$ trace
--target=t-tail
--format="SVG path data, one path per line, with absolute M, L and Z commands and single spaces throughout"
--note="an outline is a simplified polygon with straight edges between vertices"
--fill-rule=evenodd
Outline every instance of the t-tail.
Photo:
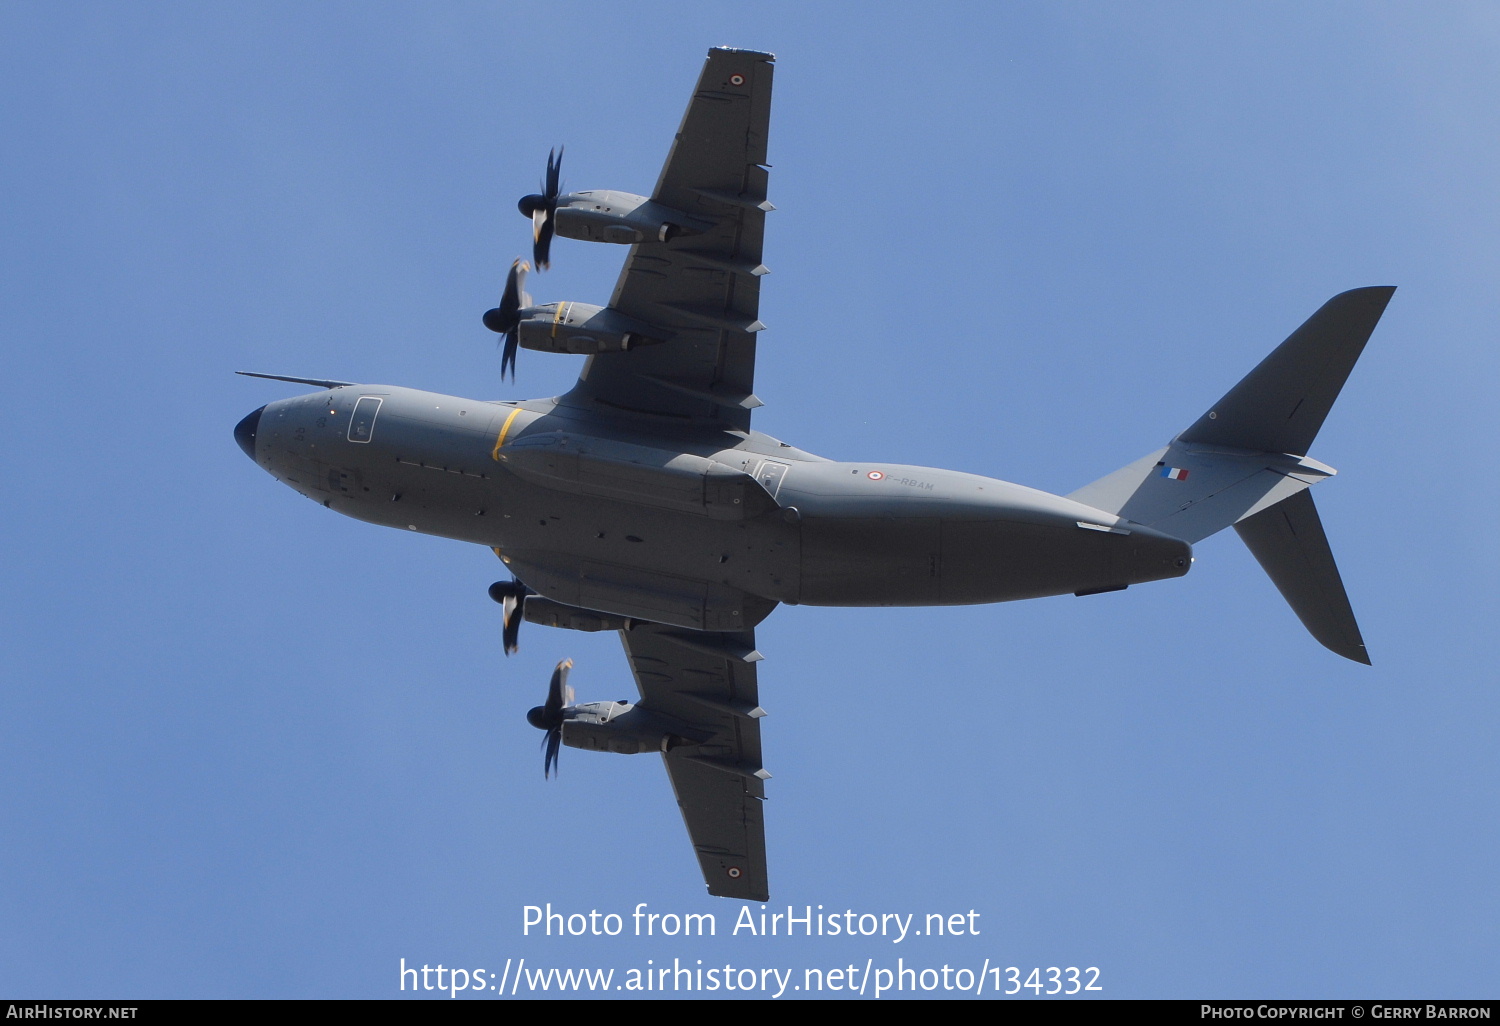
M 1335 653 L 1368 665 L 1370 660 L 1308 487 L 1336 473 L 1306 454 L 1395 290 L 1387 285 L 1352 290 L 1333 297 L 1198 420 L 1166 446 L 1072 493 L 1069 497 L 1194 543 L 1232 525 L 1314 638 Z

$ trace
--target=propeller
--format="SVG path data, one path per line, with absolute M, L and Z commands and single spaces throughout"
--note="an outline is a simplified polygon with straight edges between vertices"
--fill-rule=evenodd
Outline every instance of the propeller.
M 523 197 L 517 204 L 520 212 L 532 220 L 534 245 L 533 251 L 534 263 L 538 270 L 548 269 L 550 265 L 550 246 L 554 233 L 556 212 L 560 189 L 560 170 L 563 148 L 559 147 L 556 151 L 549 151 L 547 167 L 542 194 L 531 194 Z
M 545 704 L 531 709 L 527 714 L 527 720 L 533 726 L 547 732 L 543 742 L 545 746 L 544 767 L 544 778 L 550 778 L 551 770 L 557 767 L 558 755 L 562 741 L 562 728 L 574 699 L 574 691 L 566 683 L 573 664 L 571 659 L 566 659 L 558 664 L 552 675 Z
M 502 605 L 503 613 L 503 646 L 506 656 L 518 651 L 518 635 L 523 616 L 523 607 L 526 597 L 532 594 L 531 590 L 514 578 L 509 582 L 494 582 L 489 589 L 489 595 L 492 600 Z
M 526 262 L 518 258 L 513 263 L 508 275 L 500 303 L 497 307 L 486 311 L 482 319 L 487 329 L 504 336 L 504 348 L 502 356 L 502 382 L 508 368 L 514 382 L 516 356 L 518 348 L 518 329 L 522 310 L 531 305 L 531 297 L 521 289 L 530 267 Z

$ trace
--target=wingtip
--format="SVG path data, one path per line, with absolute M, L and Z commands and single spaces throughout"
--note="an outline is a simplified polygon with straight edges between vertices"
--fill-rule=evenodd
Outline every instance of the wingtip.
M 1327 649 L 1337 655 L 1353 662 L 1368 666 L 1373 665 L 1367 649 L 1362 640 L 1358 638 L 1352 639 L 1327 636 L 1323 631 L 1313 632 L 1315 639 Z
M 1389 301 L 1398 287 L 1394 285 L 1370 285 L 1347 290 L 1334 296 L 1334 300 L 1349 298 L 1368 298 L 1377 300 L 1383 305 Z
M 708 54 L 711 57 L 717 54 L 739 54 L 773 63 L 776 59 L 775 54 L 765 51 L 760 51 L 752 49 L 723 46 L 716 46 L 709 49 Z

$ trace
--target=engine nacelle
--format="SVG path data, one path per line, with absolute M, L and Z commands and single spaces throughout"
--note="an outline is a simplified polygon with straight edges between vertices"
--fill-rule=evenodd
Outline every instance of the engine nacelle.
M 563 726 L 563 744 L 586 750 L 611 752 L 617 754 L 638 754 L 650 752 L 664 752 L 680 744 L 700 744 L 709 737 L 703 731 L 694 731 L 667 718 L 639 709 L 629 702 L 594 702 L 580 704 L 566 710 Z
M 533 594 L 524 602 L 523 613 L 525 620 L 545 626 L 589 632 L 629 630 L 636 621 L 631 618 L 571 606 Z
M 521 348 L 547 352 L 588 355 L 593 353 L 626 351 L 636 346 L 664 341 L 662 332 L 610 309 L 584 303 L 560 302 L 525 308 L 518 327 L 518 338 Z
M 712 224 L 660 205 L 642 196 L 610 190 L 593 190 L 561 196 L 554 215 L 554 230 L 557 236 L 587 241 L 630 245 L 642 242 L 665 242 L 677 236 L 699 234 Z

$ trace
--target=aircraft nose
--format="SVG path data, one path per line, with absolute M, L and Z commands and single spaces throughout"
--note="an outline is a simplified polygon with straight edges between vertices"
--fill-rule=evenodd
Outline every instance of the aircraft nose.
M 256 458 L 255 445 L 256 433 L 262 413 L 266 407 L 262 406 L 244 417 L 236 426 L 234 430 L 234 436 L 238 445 L 253 462 Z

